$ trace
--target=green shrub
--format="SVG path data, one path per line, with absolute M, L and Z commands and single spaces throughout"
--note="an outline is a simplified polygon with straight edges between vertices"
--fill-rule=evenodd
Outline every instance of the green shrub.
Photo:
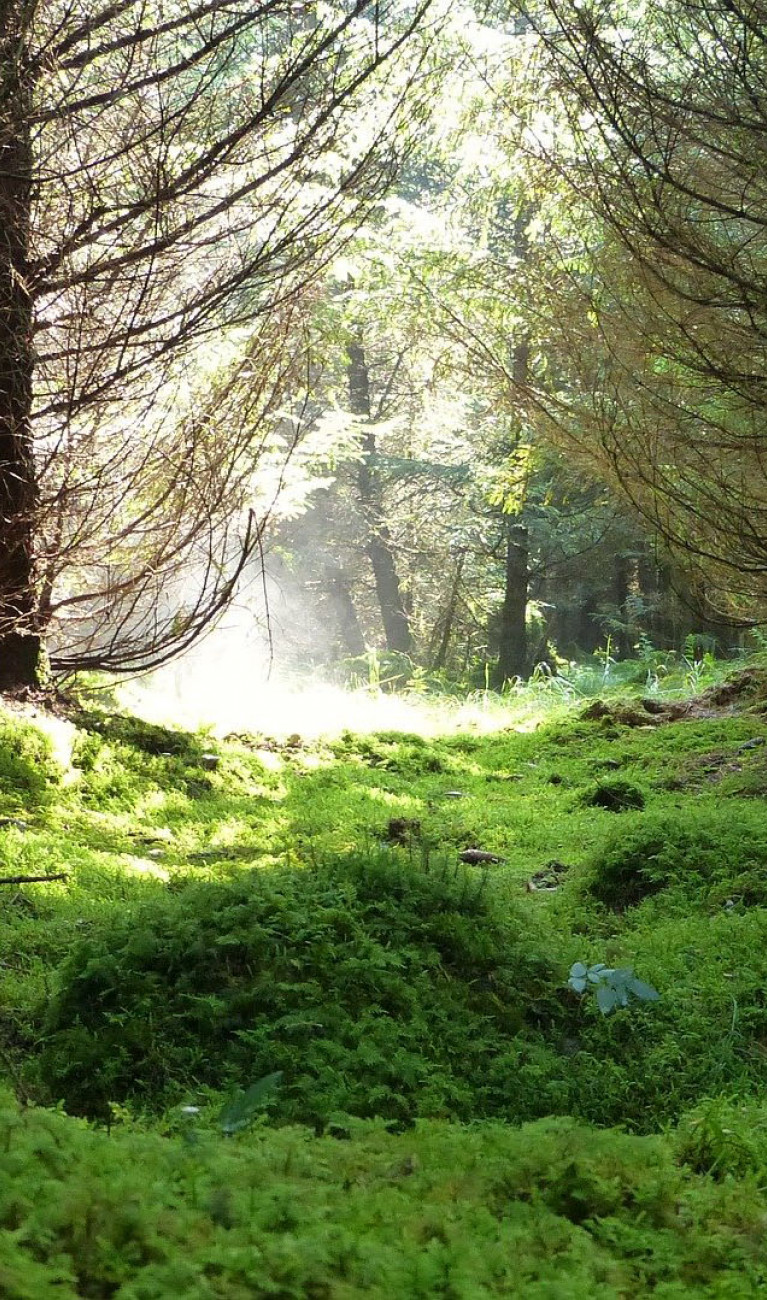
M 271 1105 L 281 1117 L 322 1124 L 335 1111 L 405 1120 L 419 1114 L 471 1116 L 482 1111 L 482 1080 L 488 1061 L 514 1035 L 559 1015 L 561 975 L 537 951 L 535 929 L 515 911 L 501 919 L 477 873 L 441 869 L 428 872 L 381 859 L 357 858 L 309 871 L 253 872 L 231 884 L 190 885 L 158 904 L 133 909 L 118 922 L 82 941 L 60 969 L 57 992 L 47 1012 L 41 1073 L 53 1101 L 62 1098 L 75 1113 L 105 1117 L 110 1102 L 130 1099 L 154 1107 L 201 1087 L 243 1086 L 280 1069 L 285 1083 Z M 513 1093 L 497 1102 L 514 1111 Z

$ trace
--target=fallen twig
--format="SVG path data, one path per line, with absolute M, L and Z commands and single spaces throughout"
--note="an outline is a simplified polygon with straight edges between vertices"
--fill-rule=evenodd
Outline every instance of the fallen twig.
M 8 877 L 0 877 L 0 885 L 14 885 L 26 883 L 44 883 L 50 881 L 57 881 L 69 879 L 68 873 L 58 873 L 46 875 L 20 875 Z

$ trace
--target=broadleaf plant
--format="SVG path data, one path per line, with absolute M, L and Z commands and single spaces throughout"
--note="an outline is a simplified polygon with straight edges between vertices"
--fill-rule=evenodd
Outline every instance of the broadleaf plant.
M 232 1135 L 249 1127 L 269 1095 L 282 1081 L 283 1071 L 277 1071 L 263 1077 L 250 1086 L 247 1090 L 241 1091 L 230 1101 L 225 1104 L 219 1115 L 219 1123 L 223 1133 L 227 1135 Z
M 569 987 L 581 995 L 590 988 L 595 988 L 597 1001 L 600 1010 L 605 1016 L 618 1007 L 627 1007 L 632 997 L 642 1001 L 657 1001 L 660 995 L 652 985 L 635 977 L 632 967 L 618 968 L 609 968 L 603 963 L 597 963 L 588 967 L 582 962 L 575 962 L 571 968 L 568 981 Z

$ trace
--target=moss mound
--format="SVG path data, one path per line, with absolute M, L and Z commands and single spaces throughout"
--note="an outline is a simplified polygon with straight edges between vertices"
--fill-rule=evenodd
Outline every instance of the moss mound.
M 690 897 L 741 900 L 750 905 L 767 903 L 767 825 L 760 808 L 740 808 L 736 818 L 724 808 L 690 805 L 682 811 L 649 813 L 609 835 L 592 858 L 586 878 L 586 893 L 612 909 L 622 911 L 663 890 L 673 887 Z
M 642 810 L 645 806 L 645 796 L 643 791 L 635 785 L 627 781 L 619 779 L 604 779 L 597 782 L 582 795 L 581 802 L 584 807 L 593 807 L 616 813 Z
M 473 1116 L 478 1108 L 477 1082 L 511 1035 L 561 1014 L 561 976 L 536 947 L 536 927 L 515 912 L 501 917 L 480 874 L 443 868 L 429 872 L 386 859 L 354 858 L 312 871 L 251 872 L 233 883 L 193 885 L 130 911 L 81 942 L 60 968 L 57 992 L 48 1011 L 40 1070 L 51 1101 L 63 1099 L 72 1112 L 104 1118 L 111 1102 L 130 1100 L 155 1108 L 197 1088 L 245 1085 L 272 1071 L 283 1070 L 286 1084 L 273 1105 L 280 1118 L 322 1124 L 337 1111 L 407 1120 L 418 1114 Z

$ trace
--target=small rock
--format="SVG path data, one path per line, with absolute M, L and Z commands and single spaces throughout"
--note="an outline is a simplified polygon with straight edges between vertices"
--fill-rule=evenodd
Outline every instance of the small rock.
M 201 755 L 201 764 L 204 769 L 212 771 L 216 770 L 220 764 L 220 756 L 211 752 L 206 752 Z
M 20 831 L 26 831 L 30 829 L 30 823 L 21 819 L 10 817 L 2 817 L 0 820 L 0 829 L 14 828 Z
M 756 737 L 749 740 L 738 746 L 737 752 L 739 753 L 757 748 L 765 744 L 765 738 L 761 737 Z
M 463 798 L 468 797 L 466 792 L 457 790 L 452 790 L 444 792 L 444 797 L 450 799 L 459 799 Z

